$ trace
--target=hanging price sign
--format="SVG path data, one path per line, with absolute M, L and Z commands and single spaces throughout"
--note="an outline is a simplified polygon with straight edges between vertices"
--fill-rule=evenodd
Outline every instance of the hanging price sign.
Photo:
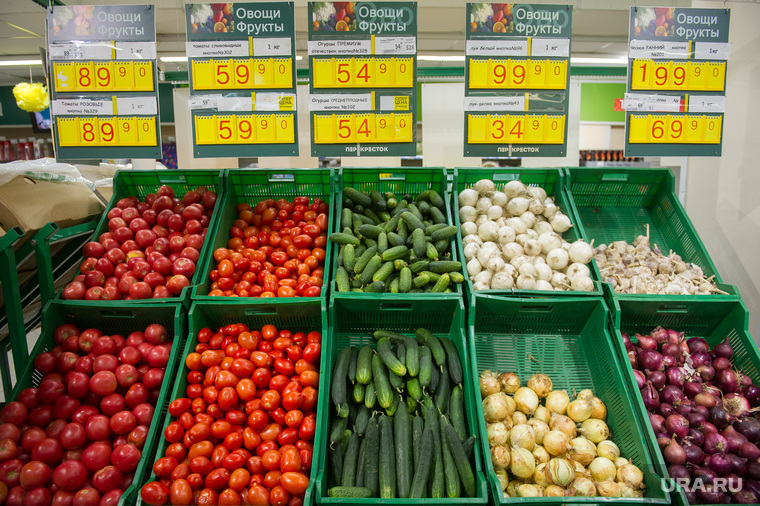
M 378 2 L 309 2 L 309 42 L 311 140 L 312 156 L 413 156 L 417 154 L 416 139 L 417 94 L 416 81 L 417 27 L 417 2 Z
M 295 73 L 294 9 L 293 2 L 265 2 L 261 3 L 198 3 L 186 5 L 187 40 L 186 49 L 189 60 L 190 104 L 193 120 L 194 152 L 196 157 L 231 157 L 294 156 L 298 154 L 297 120 L 295 114 L 271 114 L 273 110 L 295 110 L 296 79 Z M 265 99 L 270 96 L 276 96 L 275 102 Z
M 49 6 L 47 24 L 47 44 L 52 90 L 51 111 L 53 118 L 53 132 L 57 158 L 64 159 L 139 158 L 161 158 L 160 130 L 158 114 L 155 28 L 154 8 L 150 5 L 68 6 Z
M 722 118 L 725 106 L 726 66 L 731 52 L 728 40 L 730 10 L 658 7 L 632 7 L 630 16 L 628 84 L 624 107 L 626 111 L 626 156 L 720 156 L 722 149 Z M 704 112 L 717 113 L 703 116 Z
M 572 21 L 572 6 L 562 5 L 467 3 L 465 85 L 465 156 L 491 157 L 508 156 L 564 156 L 566 152 L 566 123 L 568 104 L 569 63 Z M 507 111 L 523 112 L 523 114 L 505 113 Z

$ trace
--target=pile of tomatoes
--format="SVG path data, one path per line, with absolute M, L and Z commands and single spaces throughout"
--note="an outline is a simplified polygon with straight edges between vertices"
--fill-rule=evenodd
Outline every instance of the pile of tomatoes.
M 63 299 L 107 300 L 165 298 L 178 296 L 185 287 L 190 285 L 218 196 L 203 186 L 189 191 L 180 199 L 169 186 L 163 185 L 154 193 L 148 194 L 141 203 L 136 196 L 119 199 L 116 206 L 108 212 L 108 231 L 99 236 L 97 241 L 87 242 L 82 250 L 85 258 L 80 267 L 80 274 L 62 290 Z
M 213 252 L 217 267 L 210 272 L 211 287 L 210 296 L 253 297 L 315 297 L 320 295 L 323 283 L 328 231 L 328 205 L 318 197 L 310 203 L 309 197 L 299 196 L 291 202 L 285 199 L 274 200 L 270 199 L 260 202 L 253 207 L 247 204 L 239 204 L 237 208 L 238 216 L 229 231 L 230 238 L 226 248 L 218 248 Z
M 239 505 L 244 504 L 301 506 L 309 480 L 313 451 L 312 443 L 315 432 L 321 346 L 321 334 L 278 330 L 272 325 L 266 325 L 260 330 L 250 330 L 245 324 L 230 324 L 214 332 L 206 327 L 197 333 L 198 344 L 186 358 L 187 382 L 185 396 L 172 401 L 168 409 L 173 419 L 165 428 L 164 435 L 167 444 L 163 456 L 154 463 L 153 470 L 157 480 L 148 483 L 140 490 L 143 501 L 151 505 Z
M 166 329 L 158 324 L 151 325 L 142 332 L 134 332 L 126 338 L 118 335 L 106 336 L 94 328 L 81 331 L 73 325 L 65 323 L 54 331 L 55 348 L 36 357 L 34 365 L 42 379 L 38 387 L 26 388 L 0 411 L 0 504 L 7 506 L 33 505 L 116 506 L 123 493 L 131 484 L 147 438 L 171 349 Z

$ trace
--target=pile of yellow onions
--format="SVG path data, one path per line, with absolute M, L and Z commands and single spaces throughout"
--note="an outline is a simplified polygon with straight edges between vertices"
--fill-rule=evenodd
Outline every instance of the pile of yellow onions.
M 607 411 L 605 404 L 588 389 L 580 391 L 572 401 L 566 390 L 554 390 L 552 380 L 544 374 L 533 375 L 523 387 L 517 374 L 485 371 L 480 374 L 479 381 L 492 465 L 504 494 L 510 497 L 561 497 L 566 496 L 639 498 L 644 496 L 643 472 L 630 461 L 623 458 L 617 445 L 609 439 L 610 431 L 606 423 Z

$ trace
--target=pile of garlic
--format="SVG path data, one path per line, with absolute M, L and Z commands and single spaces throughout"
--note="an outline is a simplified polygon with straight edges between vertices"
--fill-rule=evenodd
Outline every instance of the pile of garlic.
M 467 270 L 476 290 L 499 289 L 515 289 L 558 291 L 592 291 L 594 287 L 587 264 L 592 260 L 593 247 L 581 239 L 569 244 L 561 235 L 574 225 L 541 187 L 528 187 L 519 180 L 509 181 L 500 192 L 493 181 L 485 179 L 459 193 L 459 215 Z
M 599 245 L 593 253 L 604 280 L 612 285 L 616 293 L 635 294 L 694 295 L 727 294 L 714 285 L 713 276 L 707 278 L 699 266 L 684 262 L 680 256 L 671 251 L 667 256 L 662 253 L 655 243 L 654 248 L 650 247 L 649 236 L 640 235 L 634 241 L 633 246 L 624 241 L 617 241 L 608 245 Z

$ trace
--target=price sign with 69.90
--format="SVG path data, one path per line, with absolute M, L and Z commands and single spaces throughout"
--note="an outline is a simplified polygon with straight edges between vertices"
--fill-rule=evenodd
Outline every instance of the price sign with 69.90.
M 195 157 L 226 157 L 293 156 L 298 154 L 296 103 L 295 56 L 293 2 L 265 2 L 261 3 L 215 3 L 186 5 L 187 38 L 186 49 L 189 60 L 189 77 L 191 92 L 189 106 L 192 112 L 194 149 Z
M 493 157 L 562 156 L 566 154 L 566 123 L 568 104 L 569 61 L 572 18 L 572 7 L 567 5 L 507 4 L 467 3 L 465 85 L 465 127 L 464 156 Z
M 151 5 L 133 6 L 62 6 L 49 7 L 47 33 L 52 93 L 51 107 L 56 156 L 61 159 L 114 158 L 157 158 L 161 156 L 160 129 L 158 115 L 155 30 L 154 10 Z
M 658 7 L 633 7 L 630 19 L 628 81 L 627 92 L 622 104 L 626 112 L 626 156 L 719 156 L 721 152 L 723 115 L 725 108 L 726 73 L 730 50 L 728 39 L 730 11 L 726 9 L 701 9 Z

